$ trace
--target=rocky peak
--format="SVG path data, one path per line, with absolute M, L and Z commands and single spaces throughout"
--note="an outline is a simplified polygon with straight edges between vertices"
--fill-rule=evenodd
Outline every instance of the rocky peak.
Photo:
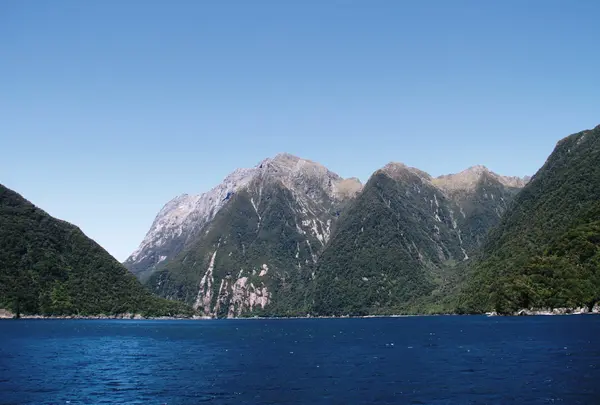
M 390 162 L 381 169 L 380 171 L 397 180 L 404 179 L 411 175 L 415 175 L 424 181 L 431 181 L 431 176 L 427 173 L 419 169 L 405 165 L 404 163 L 396 162 Z
M 259 172 L 257 176 L 261 181 L 277 181 L 296 194 L 305 194 L 311 197 L 316 197 L 322 190 L 331 198 L 335 198 L 346 196 L 345 192 L 338 195 L 337 191 L 341 182 L 346 183 L 340 187 L 344 190 L 353 182 L 345 182 L 340 176 L 318 163 L 307 159 L 303 159 L 287 153 L 281 153 L 272 158 L 265 159 L 256 167 Z
M 512 176 L 501 176 L 489 170 L 486 166 L 480 165 L 475 165 L 456 174 L 443 175 L 433 179 L 432 182 L 438 187 L 447 192 L 466 191 L 470 191 L 474 190 L 478 183 L 486 176 L 494 179 L 506 187 L 521 188 L 526 184 L 529 179 Z
M 256 168 L 240 168 L 235 170 L 227 176 L 225 178 L 221 184 L 226 188 L 234 189 L 242 186 L 247 184 L 252 178 L 256 173 Z
M 297 177 L 301 176 L 308 177 L 323 177 L 325 176 L 335 180 L 341 180 L 341 177 L 330 171 L 324 166 L 316 162 L 285 153 L 281 153 L 272 158 L 269 158 L 262 161 L 256 168 L 269 172 L 270 174 L 277 175 L 281 177 Z
M 327 201 L 351 198 L 359 192 L 362 186 L 357 180 L 345 180 L 318 163 L 286 153 L 282 153 L 273 157 L 265 159 L 252 168 L 243 168 L 234 170 L 218 185 L 209 191 L 198 195 L 184 194 L 173 199 L 162 208 L 142 242 L 125 263 L 134 273 L 144 272 L 167 259 L 208 223 L 209 223 L 232 196 L 242 190 L 255 190 L 259 195 L 265 184 L 278 183 L 290 190 L 297 198 L 312 204 L 321 204 Z
M 468 191 L 474 189 L 484 175 L 492 173 L 486 167 L 482 165 L 475 165 L 455 174 L 442 175 L 434 179 L 433 178 L 433 183 L 440 188 L 446 191 L 455 191 L 464 190 Z
M 504 176 L 496 175 L 500 182 L 504 185 L 508 187 L 518 188 L 522 188 L 530 181 L 531 177 L 532 176 L 517 177 L 519 176 Z
M 324 166 L 310 160 L 301 158 L 297 156 L 287 153 L 279 153 L 273 157 L 267 158 L 262 161 L 258 166 L 265 165 L 269 166 L 269 165 L 278 167 L 287 170 L 297 170 L 301 167 L 307 165 L 317 166 L 325 168 Z
M 460 172 L 466 175 L 469 174 L 476 176 L 480 176 L 484 174 L 485 173 L 491 173 L 491 172 L 486 166 L 482 165 L 474 165 Z

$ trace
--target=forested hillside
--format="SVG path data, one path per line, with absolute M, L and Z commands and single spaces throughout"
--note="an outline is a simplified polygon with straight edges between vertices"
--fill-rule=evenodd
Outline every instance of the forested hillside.
M 478 259 L 472 265 L 458 303 L 458 310 L 462 312 L 482 312 L 494 310 L 503 313 L 510 313 L 522 308 L 549 308 L 590 306 L 600 299 L 600 127 L 574 134 L 560 141 L 544 165 L 521 192 L 517 196 L 497 228 L 492 231 Z
M 0 185 L 0 307 L 17 314 L 64 315 L 84 315 L 138 313 L 148 316 L 191 314 L 191 310 L 183 304 L 156 298 L 140 284 L 136 278 L 94 241 L 84 235 L 80 229 L 66 222 L 54 218 L 38 208 L 10 189 Z
M 342 215 L 329 244 L 319 259 L 314 282 L 314 300 L 312 311 L 319 315 L 355 315 L 434 312 L 441 310 L 441 299 L 455 284 L 463 263 L 477 250 L 491 227 L 495 225 L 519 188 L 517 180 L 499 176 L 480 166 L 467 169 L 459 174 L 433 178 L 420 170 L 392 162 L 375 173 L 366 184 L 362 192 Z

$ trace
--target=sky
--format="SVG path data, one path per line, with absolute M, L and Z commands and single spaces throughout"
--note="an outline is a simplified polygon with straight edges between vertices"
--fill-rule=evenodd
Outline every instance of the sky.
M 504 0 L 500 1 L 426 0 L 299 0 L 153 1 L 131 0 L 30 2 L 8 0 L 0 1 L 0 183 L 16 191 L 52 215 L 75 224 L 122 262 L 138 246 L 161 207 L 175 195 L 206 192 L 237 167 L 250 167 L 282 151 L 320 162 L 338 174 L 367 181 L 371 173 L 391 161 L 399 161 L 437 175 L 457 172 L 479 163 L 502 175 L 531 175 L 542 165 L 560 138 L 600 124 L 600 62 L 598 20 L 600 2 L 593 0 Z

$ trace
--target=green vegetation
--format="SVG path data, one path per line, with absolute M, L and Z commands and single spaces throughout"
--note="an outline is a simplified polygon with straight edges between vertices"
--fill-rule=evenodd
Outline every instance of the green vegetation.
M 306 314 L 308 304 L 305 299 L 306 291 L 303 287 L 310 276 L 311 251 L 306 241 L 307 236 L 299 233 L 296 226 L 298 219 L 297 213 L 300 209 L 289 190 L 277 184 L 267 184 L 261 190 L 261 198 L 255 211 L 249 192 L 245 191 L 233 195 L 230 202 L 220 210 L 208 228 L 185 248 L 180 254 L 158 269 L 150 278 L 147 284 L 151 290 L 163 297 L 180 300 L 191 305 L 196 300 L 202 277 L 206 274 L 213 256 L 214 260 L 210 310 L 215 310 L 220 299 L 216 316 L 225 317 L 231 304 L 231 286 L 241 277 L 248 277 L 248 283 L 260 288 L 265 287 L 270 294 L 273 304 L 264 309 L 255 308 L 251 315 L 282 315 L 289 316 Z M 308 237 L 311 245 L 318 249 L 320 242 L 313 237 Z M 240 308 L 238 304 L 235 308 L 240 315 L 247 315 L 247 308 Z M 268 266 L 267 275 L 259 276 L 264 264 Z
M 145 316 L 161 316 L 183 314 L 191 315 L 191 310 L 183 304 L 164 300 L 153 296 L 119 263 L 97 244 L 83 234 L 80 229 L 66 222 L 55 219 L 26 200 L 18 194 L 0 184 L 0 307 L 18 314 L 61 315 L 112 315 L 128 313 L 139 313 Z
M 508 187 L 500 183 L 488 173 L 484 173 L 478 183 L 475 190 L 454 192 L 451 197 L 459 206 L 461 209 L 460 215 L 455 215 L 456 220 L 461 231 L 461 238 L 465 247 L 468 252 L 475 252 L 481 247 L 485 240 L 489 231 L 499 224 L 501 217 L 506 210 L 509 204 L 521 189 L 517 188 Z
M 265 182 L 238 193 L 219 211 L 213 221 L 173 259 L 161 265 L 148 281 L 149 288 L 160 296 L 194 304 L 200 295 L 202 310 L 218 317 L 235 316 L 275 316 L 405 314 L 451 312 L 453 302 L 448 299 L 461 279 L 465 253 L 471 254 L 480 244 L 489 228 L 498 222 L 500 215 L 516 191 L 505 187 L 492 177 L 484 176 L 474 189 L 449 197 L 431 183 L 427 174 L 398 166 L 391 175 L 383 170 L 375 173 L 357 198 L 345 203 L 345 208 L 330 206 L 322 213 L 321 222 L 333 221 L 330 243 L 324 245 L 310 232 L 302 232 L 301 227 L 306 219 L 305 208 L 288 189 L 275 182 Z M 248 292 L 267 289 L 271 302 L 264 308 L 255 305 L 251 310 L 248 305 Z M 236 290 L 235 282 L 246 276 L 246 291 Z M 260 274 L 265 263 L 269 269 L 267 274 Z M 335 223 L 334 212 L 342 213 Z
M 397 164 L 376 172 L 355 199 L 339 203 L 317 195 L 313 200 L 302 200 L 277 181 L 259 181 L 234 195 L 202 232 L 177 248 L 178 255 L 159 266 L 146 282 L 150 290 L 170 301 L 153 296 L 126 269 L 73 225 L 54 219 L 5 187 L 0 186 L 0 307 L 22 314 L 65 315 L 86 315 L 140 313 L 145 316 L 188 315 L 193 312 L 187 305 L 207 296 L 200 309 L 213 316 L 325 316 L 433 313 L 481 313 L 491 311 L 508 314 L 523 309 L 591 307 L 600 301 L 600 127 L 564 138 L 537 174 L 521 192 L 503 185 L 494 176 L 485 174 L 468 188 L 443 193 L 426 174 Z M 331 227 L 330 241 L 318 240 L 312 227 Z M 318 194 L 319 184 L 308 184 L 306 190 Z M 270 304 L 260 306 L 267 295 Z
M 351 207 L 343 214 L 330 244 L 320 258 L 315 285 L 315 301 L 313 309 L 316 315 L 364 315 L 385 311 L 399 310 L 398 304 L 409 302 L 418 296 L 429 294 L 434 288 L 433 281 L 422 269 L 422 260 L 427 260 L 430 256 L 425 256 L 412 245 L 412 241 L 422 242 L 428 238 L 423 227 L 418 225 L 420 211 L 414 216 L 397 182 L 383 173 L 376 173 L 365 186 L 364 190 Z
M 153 288 L 163 296 L 191 303 L 197 298 L 199 280 L 206 272 L 212 255 L 216 250 L 211 308 L 218 307 L 221 280 L 235 282 L 241 269 L 254 285 L 265 285 L 272 294 L 270 306 L 241 312 L 242 316 L 366 315 L 379 314 L 514 312 L 522 308 L 553 308 L 591 306 L 600 300 L 600 127 L 564 138 L 541 169 L 521 192 L 503 185 L 489 174 L 484 174 L 473 189 L 458 189 L 449 196 L 433 186 L 426 174 L 399 165 L 375 173 L 358 196 L 345 207 L 335 225 L 329 242 L 323 249 L 317 240 L 308 239 L 313 249 L 307 249 L 306 236 L 297 232 L 298 210 L 296 199 L 284 188 L 272 185 L 264 191 L 266 198 L 261 202 L 259 218 L 247 193 L 239 193 L 216 217 L 208 231 L 154 276 Z M 272 271 L 264 278 L 255 273 L 267 262 Z M 224 302 L 217 315 L 226 316 L 228 302 Z M 318 265 L 313 265 L 313 255 L 318 255 Z M 464 262 L 465 253 L 473 258 Z
M 490 227 L 499 221 L 499 212 L 504 209 L 505 201 L 510 201 L 515 192 L 490 177 L 484 176 L 474 189 L 449 197 L 431 184 L 427 175 L 409 168 L 396 168 L 391 176 L 383 170 L 375 173 L 365 186 L 363 191 L 341 217 L 331 241 L 320 258 L 314 284 L 314 304 L 311 309 L 317 315 L 344 315 L 446 313 L 453 310 L 452 304 L 447 297 L 452 294 L 460 276 L 466 251 L 470 255 L 480 244 Z M 493 200 L 489 194 L 496 194 Z
M 600 299 L 599 221 L 600 217 L 600 126 L 593 130 L 580 132 L 561 140 L 548 160 L 531 181 L 517 196 L 498 227 L 491 233 L 478 259 L 474 261 L 467 275 L 467 280 L 456 302 L 459 312 L 475 313 L 495 310 L 500 313 L 511 313 L 522 308 L 549 308 L 589 306 Z

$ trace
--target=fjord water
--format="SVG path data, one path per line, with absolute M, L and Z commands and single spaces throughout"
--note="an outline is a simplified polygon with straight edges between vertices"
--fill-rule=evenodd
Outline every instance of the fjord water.
M 584 404 L 600 403 L 600 316 L 583 316 L 508 318 L 462 317 L 458 316 L 354 319 L 238 320 L 192 321 L 21 320 L 0 322 L 0 404 L 196 404 L 205 402 L 213 404 Z

